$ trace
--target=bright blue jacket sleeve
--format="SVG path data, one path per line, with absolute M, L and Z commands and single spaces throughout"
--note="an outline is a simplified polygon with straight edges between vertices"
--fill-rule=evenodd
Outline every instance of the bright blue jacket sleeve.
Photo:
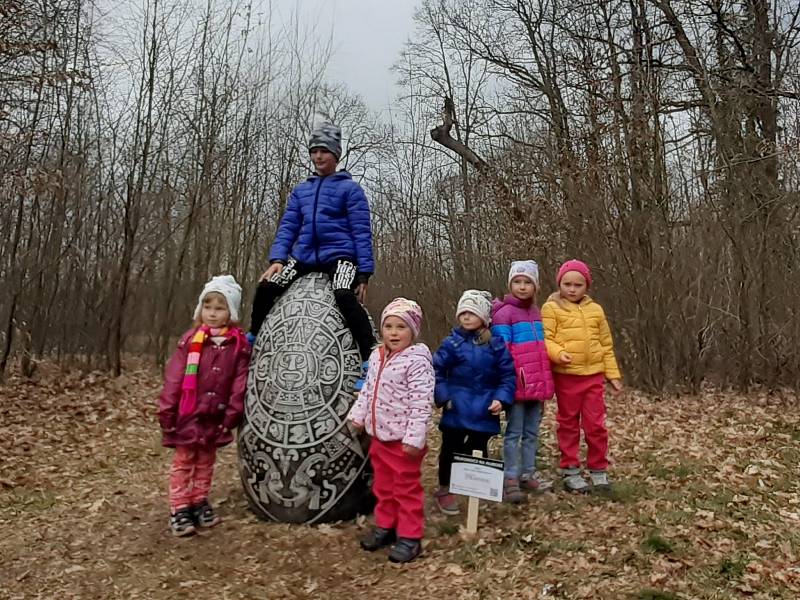
M 286 209 L 282 217 L 272 246 L 269 255 L 269 261 L 286 261 L 293 246 L 297 240 L 302 224 L 303 219 L 299 204 L 299 200 L 295 191 L 293 191 L 290 196 Z
M 454 362 L 456 357 L 451 344 L 447 337 L 433 356 L 433 365 L 435 373 L 435 379 L 434 402 L 438 408 L 444 405 L 450 400 L 447 385 L 447 375 Z
M 347 201 L 349 222 L 355 246 L 357 266 L 360 273 L 370 274 L 374 273 L 374 263 L 369 205 L 363 189 L 355 183 L 348 195 Z

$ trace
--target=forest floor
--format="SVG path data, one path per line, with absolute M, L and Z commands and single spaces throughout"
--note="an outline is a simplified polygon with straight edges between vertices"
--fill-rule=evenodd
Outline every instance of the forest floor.
M 406 566 L 388 564 L 385 553 L 362 553 L 357 541 L 370 519 L 309 527 L 261 522 L 250 513 L 238 479 L 234 446 L 221 451 L 212 498 L 225 522 L 188 540 L 172 538 L 167 528 L 166 475 L 171 453 L 162 447 L 154 410 L 161 379 L 155 370 L 134 367 L 117 380 L 101 375 L 44 373 L 36 383 L 11 377 L 0 391 L 0 598 L 88 599 L 93 598 L 368 598 L 537 599 L 542 598 L 655 599 L 800 598 L 800 412 L 797 398 L 755 393 L 745 396 L 709 392 L 701 396 L 653 398 L 632 391 L 610 402 L 608 423 L 612 438 L 614 492 L 608 497 L 576 497 L 560 492 L 531 497 L 523 507 L 482 503 L 478 538 L 467 541 L 458 530 L 465 517 L 444 518 L 429 506 L 424 556 Z M 542 428 L 541 469 L 554 477 L 554 405 L 550 402 Z M 426 490 L 433 491 L 438 438 L 434 430 L 424 473 Z

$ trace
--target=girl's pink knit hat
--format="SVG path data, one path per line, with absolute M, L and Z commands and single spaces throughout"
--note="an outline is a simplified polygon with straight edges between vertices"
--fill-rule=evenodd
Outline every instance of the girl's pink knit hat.
M 592 280 L 591 271 L 588 265 L 582 261 L 575 259 L 571 259 L 562 264 L 558 271 L 556 280 L 558 286 L 566 272 L 575 271 L 581 274 L 585 278 L 588 289 L 591 285 Z
M 384 309 L 381 316 L 381 328 L 386 319 L 390 316 L 394 316 L 400 318 L 409 326 L 415 338 L 419 335 L 421 327 L 423 315 L 421 307 L 414 301 L 402 297 L 398 297 L 391 301 Z

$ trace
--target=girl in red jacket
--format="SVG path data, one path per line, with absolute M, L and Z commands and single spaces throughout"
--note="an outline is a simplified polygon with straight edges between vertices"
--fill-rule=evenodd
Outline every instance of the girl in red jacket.
M 243 413 L 250 349 L 242 331 L 238 328 L 241 288 L 231 275 L 221 275 L 211 279 L 201 292 L 194 314 L 194 326 L 181 337 L 177 348 L 166 366 L 164 384 L 159 401 L 158 415 L 163 434 L 163 446 L 176 448 L 169 476 L 170 526 L 172 533 L 177 536 L 192 535 L 198 527 L 211 527 L 221 522 L 208 500 L 217 448 L 228 444 L 233 440 L 232 431 L 239 423 Z

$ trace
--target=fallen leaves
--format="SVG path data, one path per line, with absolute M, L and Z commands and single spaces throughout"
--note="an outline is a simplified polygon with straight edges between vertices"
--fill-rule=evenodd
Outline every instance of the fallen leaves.
M 800 592 L 797 528 L 800 523 L 800 492 L 797 477 L 799 419 L 796 400 L 779 400 L 763 394 L 744 396 L 709 393 L 701 397 L 654 400 L 634 391 L 622 402 L 608 406 L 615 491 L 609 499 L 551 494 L 533 496 L 521 507 L 482 503 L 478 536 L 467 540 L 457 534 L 464 519 L 449 519 L 429 510 L 424 554 L 420 561 L 399 569 L 390 567 L 383 552 L 361 553 L 356 542 L 370 519 L 305 527 L 260 522 L 248 511 L 238 479 L 234 448 L 221 451 L 213 493 L 224 520 L 221 526 L 187 541 L 170 538 L 166 526 L 166 474 L 170 453 L 160 448 L 154 406 L 160 384 L 160 374 L 146 369 L 129 371 L 119 381 L 100 375 L 59 374 L 35 384 L 14 379 L 0 390 L 0 456 L 4 456 L 0 481 L 0 563 L 0 587 L 12 597 L 28 597 L 45 588 L 52 597 L 162 598 L 203 596 L 225 598 L 325 598 L 379 596 L 416 599 L 442 595 L 454 598 L 593 598 L 660 597 L 691 598 L 746 595 L 756 598 L 796 598 Z M 553 478 L 556 453 L 552 402 L 543 425 L 539 468 Z M 426 489 L 434 488 L 438 434 L 433 430 L 424 472 Z M 499 438 L 490 447 L 499 454 Z

